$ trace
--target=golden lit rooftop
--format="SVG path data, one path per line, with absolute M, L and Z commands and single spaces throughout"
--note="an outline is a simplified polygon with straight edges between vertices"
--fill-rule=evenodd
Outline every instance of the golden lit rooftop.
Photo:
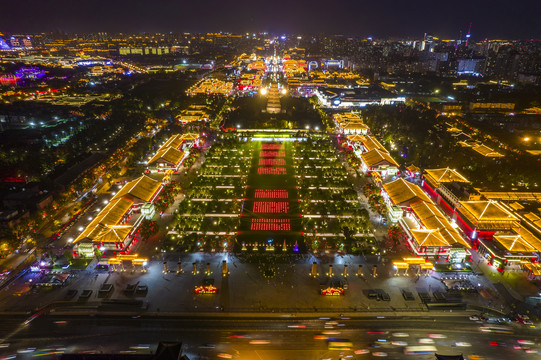
M 418 201 L 431 202 L 430 198 L 424 193 L 420 187 L 414 184 L 408 182 L 401 178 L 394 181 L 383 185 L 383 187 L 391 200 L 393 204 L 400 206 L 403 205 L 409 205 L 413 203 Z
M 362 154 L 361 153 L 361 158 L 364 164 L 369 167 L 372 167 L 380 165 L 388 165 L 398 167 L 398 163 L 386 152 L 382 151 L 379 149 L 375 149 Z
M 141 200 L 145 202 L 149 202 L 161 186 L 161 182 L 154 180 L 144 175 L 134 180 L 129 182 L 123 186 L 118 193 L 114 196 L 112 200 L 115 200 L 126 196 L 130 196 Z
M 453 169 L 447 168 L 440 169 L 429 169 L 425 170 L 426 172 L 425 176 L 432 184 L 439 185 L 440 183 L 457 182 L 462 182 L 467 183 L 470 181 Z

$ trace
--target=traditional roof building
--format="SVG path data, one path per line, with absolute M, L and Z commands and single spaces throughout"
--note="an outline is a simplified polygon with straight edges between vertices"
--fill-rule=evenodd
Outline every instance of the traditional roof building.
M 465 257 L 470 255 L 469 251 L 463 251 L 472 247 L 469 244 L 451 224 L 440 210 L 431 202 L 419 201 L 411 205 L 411 212 L 408 212 L 406 216 L 400 220 L 400 224 L 405 231 L 408 243 L 412 250 L 416 255 L 429 256 L 449 256 L 453 259 L 447 259 L 455 262 L 459 262 L 463 261 Z
M 185 153 L 172 147 L 168 147 L 170 148 L 161 149 L 148 161 L 147 166 L 155 168 L 158 172 L 165 171 L 170 169 L 177 172 L 181 164 L 185 157 Z
M 471 184 L 469 180 L 455 170 L 448 168 L 434 169 L 425 170 L 423 177 L 422 187 L 450 216 L 454 216 L 453 213 L 461 201 L 480 200 L 481 198 L 479 193 Z
M 469 251 L 470 245 L 459 233 L 429 198 L 423 200 L 419 199 L 411 204 L 409 210 L 406 211 L 406 216 L 400 217 L 398 221 L 405 232 L 408 246 L 415 255 L 422 256 L 445 256 L 448 261 L 455 262 L 462 262 L 470 255 Z M 418 197 L 412 193 L 409 196 Z
M 367 125 L 361 122 L 358 122 L 354 123 L 350 123 L 344 124 L 341 128 L 342 132 L 346 134 L 361 134 L 365 135 L 369 133 L 370 129 Z
M 130 199 L 119 198 L 111 201 L 106 205 L 83 231 L 73 242 L 77 245 L 82 242 L 91 242 L 96 247 L 102 250 L 111 249 L 121 250 L 128 246 L 131 242 L 136 228 L 132 225 L 125 224 L 125 222 L 130 215 L 133 203 Z
M 162 188 L 163 184 L 159 181 L 154 180 L 144 175 L 136 179 L 125 184 L 112 199 L 112 201 L 122 198 L 130 200 L 134 207 L 138 207 L 144 203 L 148 202 L 152 202 L 156 199 Z
M 204 106 L 196 105 L 191 105 L 186 109 L 182 110 L 176 118 L 179 121 L 183 124 L 200 121 L 207 122 L 209 121 L 209 115 L 210 109 Z
M 467 235 L 473 240 L 478 238 L 485 239 L 491 239 L 496 231 L 508 231 L 518 226 L 518 219 L 512 214 L 495 201 L 489 200 L 487 201 L 464 201 L 460 202 L 461 206 L 457 208 L 458 219 L 458 223 Z
M 160 149 L 164 148 L 168 148 L 171 147 L 179 150 L 183 142 L 182 136 L 184 135 L 178 134 L 174 134 L 176 135 L 172 135 L 160 148 Z
M 362 143 L 363 148 L 363 152 L 366 152 L 377 149 L 383 152 L 388 152 L 385 148 L 375 137 L 371 136 L 366 136 Z
M 337 127 L 342 133 L 347 134 L 358 134 L 367 135 L 370 130 L 368 126 L 363 123 L 359 115 L 355 113 L 339 113 L 333 115 L 333 119 Z
M 410 208 L 413 203 L 420 201 L 431 202 L 430 198 L 424 193 L 420 187 L 401 178 L 383 185 L 383 189 L 382 194 L 389 203 L 393 205 L 399 206 L 405 209 Z
M 488 260 L 490 264 L 498 268 L 502 269 L 511 262 L 516 262 L 522 265 L 533 262 L 539 262 L 539 254 L 541 251 L 541 240 L 525 228 L 521 226 L 507 231 L 500 231 L 495 233 L 492 240 L 484 239 L 479 240 L 478 252 Z M 530 267 L 526 266 L 527 270 Z
M 92 243 L 93 247 L 101 250 L 124 251 L 129 248 L 135 235 L 138 226 L 144 217 L 140 215 L 134 222 L 128 223 L 133 213 L 139 209 L 142 204 L 154 202 L 162 188 L 162 183 L 145 176 L 141 177 L 126 184 L 99 213 L 74 241 L 75 244 L 84 243 Z M 77 247 L 80 252 L 87 247 Z
M 471 148 L 478 153 L 486 157 L 502 157 L 506 156 L 502 154 L 483 144 L 475 146 Z
M 155 155 L 151 157 L 147 163 L 147 171 L 165 172 L 169 170 L 176 172 L 180 167 L 187 156 L 191 147 L 198 146 L 198 141 L 200 138 L 198 134 L 190 133 L 184 134 L 176 134 L 171 136 L 158 150 Z
M 413 164 L 410 164 L 412 165 L 406 167 L 406 171 L 407 173 L 410 177 L 414 177 L 418 176 L 421 172 L 421 169 Z
M 395 175 L 398 171 L 399 164 L 386 152 L 382 151 L 378 149 L 375 149 L 362 154 L 361 155 L 361 164 L 363 172 L 367 173 L 374 172 L 379 172 L 383 178 L 388 175 Z
M 453 169 L 447 168 L 443 168 L 441 169 L 429 169 L 425 170 L 424 180 L 429 182 L 432 187 L 435 188 L 439 187 L 443 183 L 456 182 L 460 182 L 469 183 L 469 180 Z

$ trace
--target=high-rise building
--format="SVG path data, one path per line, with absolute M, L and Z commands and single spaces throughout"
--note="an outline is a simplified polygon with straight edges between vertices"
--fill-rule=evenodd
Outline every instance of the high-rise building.
M 10 43 L 12 48 L 17 49 L 15 48 L 20 48 L 21 46 L 19 40 L 13 36 L 10 39 Z

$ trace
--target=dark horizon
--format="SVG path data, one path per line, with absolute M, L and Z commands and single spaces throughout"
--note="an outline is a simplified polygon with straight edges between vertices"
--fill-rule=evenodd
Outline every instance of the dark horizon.
M 61 31 L 69 33 L 92 33 L 99 32 L 122 33 L 187 32 L 203 33 L 224 31 L 233 33 L 266 32 L 277 34 L 291 33 L 308 34 L 339 34 L 358 37 L 391 38 L 421 38 L 425 32 L 447 39 L 455 39 L 467 32 L 470 22 L 472 23 L 472 39 L 476 41 L 486 39 L 541 39 L 541 27 L 535 18 L 541 11 L 541 2 L 515 1 L 512 7 L 505 1 L 478 0 L 474 1 L 456 0 L 451 7 L 426 0 L 373 2 L 344 0 L 332 3 L 321 0 L 313 0 L 309 2 L 277 0 L 264 7 L 253 1 L 242 0 L 232 3 L 211 0 L 201 3 L 166 0 L 143 1 L 113 0 L 109 1 L 99 0 L 51 0 L 46 2 L 34 0 L 21 0 L 3 5 L 0 20 L 1 32 L 10 34 Z M 23 16 L 12 16 L 23 12 Z

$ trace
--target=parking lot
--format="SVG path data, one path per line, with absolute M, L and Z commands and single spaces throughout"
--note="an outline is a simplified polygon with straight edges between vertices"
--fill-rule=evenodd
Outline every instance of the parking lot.
M 105 299 L 118 301 L 138 300 L 131 305 L 144 306 L 151 311 L 171 312 L 218 311 L 263 311 L 267 312 L 338 311 L 426 311 L 426 302 L 460 302 L 483 305 L 486 300 L 480 293 L 466 293 L 456 296 L 448 291 L 436 272 L 428 276 L 395 276 L 390 263 L 371 263 L 363 258 L 352 256 L 337 256 L 319 260 L 311 256 L 299 257 L 295 261 L 285 260 L 272 264 L 273 275 L 269 277 L 258 262 L 250 262 L 224 253 L 212 254 L 194 253 L 179 257 L 174 255 L 150 261 L 147 272 L 127 268 L 121 272 L 96 271 L 91 264 L 87 270 L 74 272 L 65 286 L 41 287 L 32 290 L 32 279 L 38 275 L 29 273 L 9 286 L 17 296 L 5 294 L 0 300 L 0 311 L 27 311 L 42 307 L 49 303 L 62 301 L 62 305 L 75 308 L 84 304 L 97 306 Z M 344 289 L 342 296 L 323 296 L 320 291 L 335 283 L 341 283 Z M 195 288 L 202 285 L 210 278 L 217 290 L 215 294 L 195 294 Z M 222 276 L 222 263 L 225 259 L 228 275 Z M 316 277 L 312 272 L 312 264 L 316 261 Z M 376 278 L 372 274 L 372 268 L 376 264 Z M 164 274 L 164 259 L 167 265 L 168 272 Z M 344 277 L 344 265 L 349 267 Z M 358 275 L 360 263 L 362 276 Z M 182 272 L 178 272 L 179 260 Z M 332 276 L 328 273 L 332 264 Z

